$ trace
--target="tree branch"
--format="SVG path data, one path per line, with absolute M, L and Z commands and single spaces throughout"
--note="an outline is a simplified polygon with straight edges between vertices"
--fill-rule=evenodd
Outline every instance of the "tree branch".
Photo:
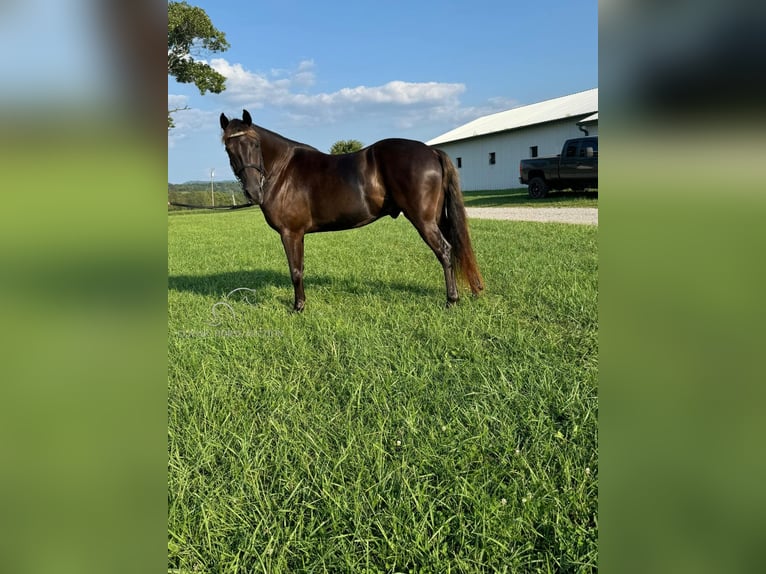
M 168 110 L 168 130 L 169 130 L 174 127 L 175 127 L 171 114 L 176 112 L 179 111 L 189 110 L 191 108 L 187 105 L 184 105 L 186 106 L 169 109 Z

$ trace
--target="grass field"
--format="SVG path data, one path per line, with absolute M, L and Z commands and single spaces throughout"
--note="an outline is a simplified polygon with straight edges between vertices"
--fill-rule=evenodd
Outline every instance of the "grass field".
M 188 213 L 169 215 L 168 567 L 171 572 L 352 572 L 356 573 L 541 572 L 593 572 L 597 565 L 597 273 L 596 228 L 587 226 L 472 220 L 473 243 L 488 288 L 479 299 L 463 294 L 459 305 L 446 310 L 443 274 L 435 258 L 404 218 L 383 220 L 359 230 L 306 236 L 305 278 L 307 301 L 303 314 L 290 313 L 293 295 L 281 242 L 256 209 L 229 213 Z
M 544 199 L 529 199 L 526 187 L 520 188 L 497 190 L 471 191 L 464 192 L 464 202 L 467 207 L 598 207 L 598 191 L 550 191 Z

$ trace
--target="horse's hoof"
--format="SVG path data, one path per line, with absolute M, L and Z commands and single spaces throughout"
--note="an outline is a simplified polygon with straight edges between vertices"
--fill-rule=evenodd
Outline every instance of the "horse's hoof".
M 304 308 L 305 303 L 302 301 L 300 301 L 295 303 L 293 308 L 293 312 L 298 313 L 302 312 Z
M 446 308 L 449 308 L 457 304 L 458 300 L 459 299 L 453 299 L 455 300 L 448 299 L 446 303 Z

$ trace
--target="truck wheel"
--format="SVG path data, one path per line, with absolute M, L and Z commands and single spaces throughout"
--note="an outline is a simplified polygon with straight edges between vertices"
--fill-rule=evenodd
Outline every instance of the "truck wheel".
M 528 187 L 528 194 L 530 198 L 535 199 L 540 199 L 546 196 L 548 191 L 548 187 L 544 179 L 539 177 L 535 177 L 530 180 Z

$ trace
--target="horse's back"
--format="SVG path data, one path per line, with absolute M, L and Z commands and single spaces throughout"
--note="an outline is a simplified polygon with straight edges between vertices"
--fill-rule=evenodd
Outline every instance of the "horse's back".
M 399 156 L 402 160 L 413 154 L 421 159 L 434 155 L 434 149 L 420 141 L 400 138 L 389 138 L 378 141 L 366 149 L 373 149 L 376 155 L 383 154 L 390 157 Z

